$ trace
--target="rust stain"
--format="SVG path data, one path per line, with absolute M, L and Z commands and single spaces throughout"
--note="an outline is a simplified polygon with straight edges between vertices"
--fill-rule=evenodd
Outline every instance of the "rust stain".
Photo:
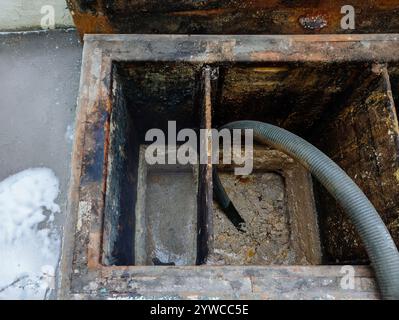
M 90 13 L 85 13 L 78 11 L 71 10 L 71 13 L 74 23 L 77 27 L 79 34 L 82 40 L 85 33 L 90 33 L 94 34 L 97 33 L 101 33 L 108 34 L 117 33 L 117 31 L 111 26 L 110 22 L 106 16 L 102 15 L 94 15 Z
M 95 2 L 89 10 L 81 7 L 81 0 L 67 0 L 68 4 L 81 37 L 86 33 L 141 33 L 188 34 L 276 34 L 341 33 L 348 33 L 348 30 L 343 30 L 340 25 L 340 21 L 343 15 L 340 11 L 341 5 L 331 1 L 303 1 L 294 4 L 288 1 L 268 0 L 222 1 L 215 6 L 215 1 L 185 1 L 177 2 L 169 1 L 160 1 L 158 5 L 152 1 L 127 1 L 117 0 L 111 5 L 105 0 Z M 357 33 L 392 33 L 399 32 L 398 0 L 385 0 L 381 1 L 367 0 L 352 0 L 351 5 L 355 8 L 358 21 L 356 29 Z
M 290 69 L 287 67 L 257 67 L 252 69 L 254 72 L 265 73 L 277 73 L 287 71 Z
M 241 183 L 245 183 L 243 184 L 251 182 L 251 178 L 248 176 L 242 176 L 238 178 L 238 181 Z
M 221 14 L 233 12 L 235 10 L 229 9 L 210 9 L 208 10 L 199 10 L 181 11 L 173 12 L 169 13 L 169 15 L 176 16 L 200 16 L 204 17 L 212 15 L 219 15 Z
M 93 270 L 97 269 L 100 263 L 100 252 L 101 236 L 101 232 L 91 232 L 89 238 L 89 242 L 87 250 L 87 266 L 89 270 Z

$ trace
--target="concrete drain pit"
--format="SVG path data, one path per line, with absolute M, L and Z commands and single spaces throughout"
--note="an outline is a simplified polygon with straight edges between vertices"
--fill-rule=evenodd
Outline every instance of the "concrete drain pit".
M 352 38 L 344 36 L 340 40 L 326 35 L 324 42 L 313 36 L 246 37 L 232 36 L 184 36 L 88 35 L 85 40 L 79 107 L 73 159 L 73 177 L 70 199 L 70 221 L 64 245 L 62 267 L 69 276 L 62 279 L 61 290 L 65 297 L 124 298 L 214 298 L 318 298 L 327 292 L 338 298 L 377 298 L 374 279 L 367 265 L 367 257 L 357 234 L 341 209 L 303 167 L 279 151 L 256 144 L 254 151 L 254 170 L 251 176 L 235 176 L 232 171 L 235 165 L 218 165 L 218 172 L 226 190 L 247 223 L 245 232 L 237 231 L 212 198 L 212 165 L 149 165 L 143 157 L 149 145 L 144 136 L 153 127 L 168 133 L 168 121 L 176 121 L 177 130 L 215 128 L 232 121 L 250 119 L 272 123 L 298 134 L 325 152 L 351 176 L 374 204 L 397 242 L 397 213 L 398 126 L 390 82 L 390 67 L 398 64 L 392 54 L 399 46 L 396 40 L 367 35 Z M 340 264 L 351 264 L 356 270 L 356 287 L 352 290 L 339 290 Z M 299 54 L 311 51 L 318 55 Z
M 198 171 L 197 167 L 190 165 L 148 165 L 144 158 L 145 147 L 140 154 L 140 161 L 138 177 L 138 196 L 135 213 L 136 220 L 135 237 L 135 265 L 195 265 L 197 256 L 196 252 L 197 248 L 197 218 L 198 210 L 197 206 L 198 176 Z
M 201 121 L 200 106 L 194 103 L 198 89 L 196 79 L 198 68 L 185 64 L 164 63 L 164 64 L 150 63 L 142 64 L 115 64 L 113 74 L 113 99 L 114 103 L 110 117 L 109 146 L 107 182 L 107 188 L 105 196 L 105 206 L 102 261 L 108 265 L 195 265 L 197 258 L 197 223 L 202 204 L 197 200 L 199 180 L 198 166 L 164 165 L 148 165 L 145 159 L 145 151 L 149 143 L 145 141 L 145 133 L 152 128 L 162 129 L 167 138 L 168 121 L 176 121 L 177 129 L 186 128 L 199 129 Z M 168 158 L 168 146 L 164 157 Z
M 239 232 L 227 218 L 215 200 L 213 204 L 214 239 L 212 252 L 208 258 L 208 264 L 223 265 L 303 265 L 321 264 L 321 254 L 318 225 L 314 201 L 311 177 L 306 170 L 292 159 L 279 151 L 270 149 L 264 146 L 255 145 L 253 157 L 254 168 L 252 174 L 248 176 L 235 176 L 233 170 L 234 165 L 219 165 L 218 169 L 220 178 L 230 198 L 246 223 L 245 232 Z
M 222 218 L 223 214 L 219 209 L 213 210 L 211 198 L 212 180 L 199 166 L 157 165 L 147 165 L 145 158 L 145 133 L 152 128 L 160 129 L 166 134 L 169 130 L 168 121 L 177 120 L 177 128 L 193 128 L 198 131 L 204 123 L 212 123 L 212 114 L 216 114 L 211 105 L 206 105 L 206 77 L 200 65 L 184 63 L 145 63 L 140 64 L 124 63 L 115 64 L 113 72 L 113 105 L 110 117 L 108 168 L 105 206 L 102 262 L 108 265 L 184 265 L 207 264 L 211 265 L 282 264 L 319 264 L 321 260 L 319 237 L 311 181 L 305 170 L 276 150 L 261 151 L 265 148 L 259 145 L 254 161 L 257 166 L 253 175 L 249 177 L 234 178 L 234 186 L 242 198 L 232 197 L 250 222 L 245 234 L 231 232 L 231 222 Z M 270 89 L 278 79 L 289 78 L 287 86 L 297 80 L 299 66 L 255 66 L 249 65 L 229 66 L 221 65 L 213 75 L 222 72 L 225 76 L 225 99 L 229 102 L 243 84 L 235 82 L 247 80 L 253 82 L 256 90 L 249 88 L 247 95 L 257 99 L 261 95 L 272 101 L 275 89 Z M 220 84 L 218 79 L 209 77 L 209 92 Z M 271 121 L 275 121 L 275 111 L 267 107 L 262 107 Z M 222 173 L 222 180 L 232 189 L 230 175 Z M 305 71 L 313 75 L 317 70 L 304 66 Z M 208 197 L 201 197 L 199 189 L 207 190 Z M 252 207 L 257 199 L 261 199 L 258 208 Z M 301 183 L 302 189 L 292 187 L 297 183 Z M 247 108 L 240 108 L 237 112 L 244 113 Z M 271 185 L 269 190 L 262 184 Z M 169 158 L 166 150 L 165 159 Z M 264 190 L 260 195 L 257 190 Z

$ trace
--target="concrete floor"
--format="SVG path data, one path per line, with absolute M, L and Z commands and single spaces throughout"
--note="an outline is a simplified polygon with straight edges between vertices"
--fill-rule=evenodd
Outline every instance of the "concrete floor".
M 80 72 L 82 47 L 74 30 L 57 30 L 48 32 L 37 32 L 0 34 L 0 181 L 11 175 L 28 168 L 35 167 L 48 167 L 54 171 L 60 182 L 60 194 L 57 201 L 61 208 L 63 214 L 59 215 L 57 224 L 62 227 L 65 215 L 67 191 L 70 174 L 70 160 L 76 103 L 78 92 Z

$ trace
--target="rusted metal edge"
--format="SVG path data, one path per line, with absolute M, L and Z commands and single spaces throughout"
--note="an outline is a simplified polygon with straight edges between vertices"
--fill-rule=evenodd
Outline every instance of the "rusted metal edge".
M 213 198 L 212 185 L 212 141 L 210 140 L 210 136 L 203 137 L 204 141 L 200 141 L 201 144 L 205 144 L 207 152 L 206 157 L 206 164 L 200 163 L 199 168 L 198 216 L 197 245 L 197 264 L 204 264 L 211 249 L 213 240 L 213 215 L 212 202 Z M 211 76 L 212 70 L 210 66 L 205 66 L 202 71 L 200 89 L 201 98 L 200 99 L 201 103 L 200 108 L 200 129 L 210 130 L 212 127 L 212 114 L 211 116 L 212 107 Z
M 81 291 L 72 291 L 69 298 L 76 299 L 187 299 L 210 299 L 214 298 L 235 299 L 352 299 L 379 299 L 376 285 L 369 268 L 362 266 L 347 266 L 343 268 L 339 266 L 317 266 L 301 267 L 293 266 L 239 267 L 220 266 L 204 267 L 199 266 L 189 267 L 125 267 L 103 268 L 92 274 L 92 278 Z M 353 275 L 351 286 L 344 276 Z
M 228 39 L 244 39 L 249 38 L 282 40 L 286 39 L 290 39 L 298 41 L 319 41 L 317 42 L 333 41 L 337 42 L 342 41 L 359 41 L 363 40 L 374 41 L 394 41 L 399 40 L 399 34 L 397 33 L 375 34 L 372 33 L 368 34 L 335 34 L 313 35 L 205 35 L 207 34 L 199 35 L 161 34 L 85 34 L 84 41 L 108 41 L 135 40 L 144 38 L 151 39 L 159 39 L 167 37 L 170 39 L 176 39 L 213 40 L 218 40 L 223 38 Z
M 262 62 L 332 62 L 375 61 L 386 62 L 399 61 L 399 34 L 341 35 L 255 35 L 242 36 L 216 35 L 191 35 L 187 36 L 179 35 L 118 35 L 85 35 L 85 42 L 89 45 L 101 46 L 112 59 L 123 61 L 184 61 L 196 63 L 229 62 L 247 62 L 251 61 Z
M 128 33 L 203 34 L 303 34 L 364 33 L 399 32 L 399 6 L 396 0 L 353 0 L 348 3 L 353 11 L 354 26 L 345 28 L 346 13 L 345 2 L 335 1 L 313 1 L 305 0 L 287 1 L 265 0 L 260 1 L 246 0 L 237 1 L 225 0 L 189 1 L 185 0 L 165 1 L 142 0 L 138 1 L 111 0 L 66 0 L 80 35 L 87 33 Z

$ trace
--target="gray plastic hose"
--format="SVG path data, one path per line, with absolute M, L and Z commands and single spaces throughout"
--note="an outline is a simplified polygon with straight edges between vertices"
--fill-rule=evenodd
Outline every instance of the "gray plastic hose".
M 254 139 L 261 143 L 268 144 L 286 153 L 296 160 L 309 170 L 312 174 L 330 193 L 344 209 L 354 224 L 362 240 L 374 269 L 379 288 L 384 299 L 399 299 L 399 254 L 395 244 L 387 228 L 374 207 L 361 190 L 342 169 L 321 151 L 303 139 L 281 128 L 269 124 L 256 121 L 237 121 L 225 125 L 220 129 L 253 129 Z

